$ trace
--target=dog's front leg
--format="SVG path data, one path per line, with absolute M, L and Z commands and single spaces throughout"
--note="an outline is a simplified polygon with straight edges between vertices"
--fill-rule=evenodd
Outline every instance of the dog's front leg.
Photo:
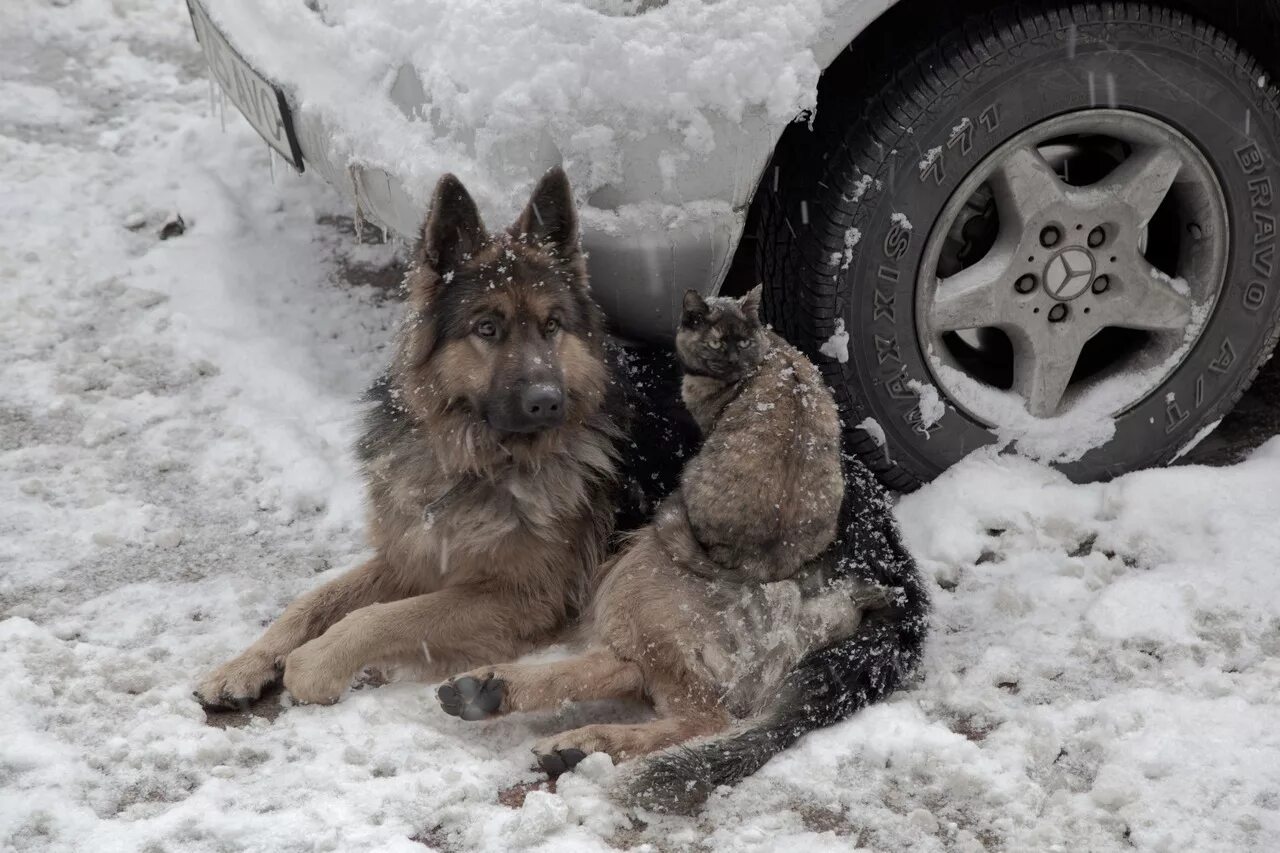
M 394 576 L 382 558 L 375 558 L 295 600 L 257 641 L 242 653 L 205 677 L 194 694 L 207 707 L 232 707 L 243 706 L 258 698 L 263 688 L 279 677 L 286 655 L 323 632 L 350 612 L 380 600 L 390 600 L 403 595 L 393 582 Z
M 485 585 L 461 585 L 391 603 L 371 605 L 351 613 L 320 636 L 292 652 L 285 661 L 284 683 L 296 701 L 327 704 L 336 701 L 362 666 L 374 661 L 401 660 L 425 656 L 443 663 L 467 662 L 473 665 L 499 662 L 519 656 L 557 627 L 564 615 L 549 608 L 532 606 L 528 600 Z

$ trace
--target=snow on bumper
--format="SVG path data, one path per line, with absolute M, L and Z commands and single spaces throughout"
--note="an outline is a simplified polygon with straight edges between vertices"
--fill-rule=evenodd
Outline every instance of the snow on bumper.
M 828 11 L 820 0 L 780 6 L 767 0 L 653 4 L 638 14 L 608 14 L 596 0 L 562 0 L 533 4 L 520 0 L 425 0 L 390 4 L 368 0 L 327 0 L 313 12 L 300 0 L 204 0 L 210 18 L 251 64 L 288 93 L 304 160 L 370 218 L 411 239 L 415 236 L 435 182 L 444 171 L 457 173 L 473 193 L 491 228 L 510 222 L 536 178 L 551 165 L 564 163 L 583 205 L 584 236 L 597 296 L 623 330 L 642 335 L 669 335 L 685 288 L 713 292 L 727 271 L 757 180 L 781 131 L 796 115 L 813 108 L 819 67 L 811 47 Z

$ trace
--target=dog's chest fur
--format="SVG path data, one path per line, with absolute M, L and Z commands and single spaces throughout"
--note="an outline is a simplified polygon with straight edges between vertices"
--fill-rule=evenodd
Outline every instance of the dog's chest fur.
M 595 525 L 613 469 L 605 438 L 589 435 L 574 444 L 574 455 L 550 453 L 535 468 L 513 464 L 485 474 L 447 471 L 426 441 L 397 442 L 367 459 L 371 521 L 375 543 L 413 589 L 427 591 L 449 585 L 488 580 L 524 571 L 547 548 L 562 551 L 573 532 Z

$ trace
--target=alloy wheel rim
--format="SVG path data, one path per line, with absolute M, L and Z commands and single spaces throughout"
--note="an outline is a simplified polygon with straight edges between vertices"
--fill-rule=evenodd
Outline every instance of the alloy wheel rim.
M 1059 417 L 1081 409 L 1115 417 L 1142 401 L 1178 368 L 1203 330 L 1224 285 L 1229 230 L 1225 198 L 1211 165 L 1195 145 L 1168 123 L 1128 110 L 1092 109 L 1050 118 L 1020 132 L 983 159 L 962 181 L 944 207 L 927 240 L 917 282 L 915 305 L 917 337 L 936 383 L 956 405 L 989 427 L 1002 427 L 1011 393 L 1037 418 Z

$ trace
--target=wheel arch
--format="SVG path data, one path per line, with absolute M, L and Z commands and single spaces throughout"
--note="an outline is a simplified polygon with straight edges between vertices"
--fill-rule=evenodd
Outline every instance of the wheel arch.
M 849 94 L 876 90 L 876 82 L 893 74 L 893 60 L 903 55 L 895 47 L 905 42 L 914 46 L 924 20 L 930 21 L 930 29 L 939 33 L 974 16 L 990 14 L 1007 7 L 1051 5 L 1047 2 L 1031 3 L 1014 0 L 998 3 L 982 0 L 844 0 L 813 50 L 823 70 L 817 93 L 817 115 L 836 106 L 832 103 Z M 1280 42 L 1280 0 L 1150 0 L 1149 5 L 1162 6 L 1191 14 L 1231 36 L 1263 64 L 1271 75 L 1280 78 L 1280 58 L 1273 46 Z M 781 129 L 751 195 L 744 227 L 719 292 L 728 295 L 744 295 L 755 283 L 755 227 L 760 205 L 760 189 L 770 181 L 772 168 L 780 156 L 811 144 L 813 135 L 807 123 L 795 121 Z

